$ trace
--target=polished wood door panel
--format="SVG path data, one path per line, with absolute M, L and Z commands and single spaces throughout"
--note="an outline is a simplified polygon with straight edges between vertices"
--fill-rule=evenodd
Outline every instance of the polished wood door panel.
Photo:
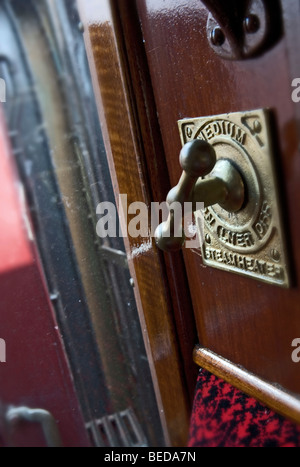
M 255 59 L 240 61 L 226 61 L 216 55 L 210 47 L 206 36 L 207 10 L 200 0 L 167 0 L 163 2 L 155 0 L 136 0 L 142 27 L 167 164 L 172 187 L 177 183 L 181 173 L 178 158 L 181 146 L 177 123 L 180 119 L 262 108 L 272 108 L 276 123 L 274 134 L 276 145 L 276 154 L 283 198 L 283 209 L 286 221 L 285 225 L 294 271 L 294 285 L 288 290 L 258 282 L 254 280 L 203 266 L 200 251 L 185 250 L 184 255 L 200 343 L 206 347 L 263 378 L 276 383 L 291 391 L 300 393 L 300 382 L 297 365 L 291 359 L 293 339 L 300 336 L 300 292 L 298 282 L 300 267 L 299 229 L 300 195 L 299 191 L 300 161 L 298 150 L 299 138 L 296 118 L 298 110 L 291 98 L 291 84 L 293 77 L 290 64 L 292 31 L 287 27 L 281 41 L 269 51 Z M 282 1 L 286 26 L 293 15 L 292 3 Z M 293 74 L 298 69 L 294 63 Z
M 134 40 L 139 40 L 135 34 L 135 26 L 138 30 L 139 21 L 133 21 L 133 30 L 129 27 L 131 23 L 133 2 L 119 2 L 112 0 L 79 1 L 82 21 L 85 27 L 85 41 L 91 69 L 101 125 L 117 203 L 119 194 L 128 194 L 128 205 L 139 200 L 149 206 L 157 189 L 167 192 L 156 176 L 158 169 L 164 170 L 164 158 L 160 164 L 149 161 L 157 144 L 155 128 L 156 124 L 149 126 L 149 117 L 156 119 L 155 111 L 151 110 L 148 94 L 152 90 L 150 84 L 143 76 L 143 64 L 140 60 L 140 49 L 142 37 L 131 51 L 131 55 L 127 54 L 126 47 Z M 149 361 L 166 443 L 173 446 L 185 446 L 187 441 L 191 403 L 186 381 L 188 370 L 182 359 L 182 348 L 187 346 L 180 343 L 176 330 L 176 321 L 173 314 L 176 297 L 172 299 L 166 271 L 173 271 L 172 261 L 164 265 L 162 254 L 154 246 L 149 238 L 129 238 L 124 239 L 131 273 L 135 285 L 134 289 L 146 348 Z M 124 232 L 128 231 L 126 220 L 122 214 L 120 221 Z M 191 330 L 191 340 L 188 344 L 190 349 L 190 363 L 192 363 L 192 347 L 194 334 Z M 131 68 L 133 59 L 137 65 L 136 71 Z M 143 156 L 148 153 L 148 165 Z M 186 334 L 190 326 L 184 324 Z M 182 269 L 181 278 L 186 273 Z M 153 182 L 150 187 L 149 179 Z

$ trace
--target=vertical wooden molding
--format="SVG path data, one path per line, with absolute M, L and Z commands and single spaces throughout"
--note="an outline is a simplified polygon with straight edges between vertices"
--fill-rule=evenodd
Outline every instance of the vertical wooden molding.
M 95 91 L 101 125 L 117 202 L 119 194 L 127 194 L 129 204 L 138 201 L 143 202 L 150 206 L 151 198 L 144 166 L 142 148 L 139 131 L 135 116 L 130 78 L 123 55 L 122 40 L 118 19 L 114 13 L 115 2 L 111 0 L 81 0 L 79 3 L 82 21 L 85 29 L 85 40 Z M 130 269 L 135 285 L 135 293 L 144 339 L 149 360 L 166 443 L 171 446 L 185 446 L 188 438 L 189 417 L 188 398 L 181 363 L 176 334 L 161 257 L 150 237 L 142 239 L 124 238 Z M 127 232 L 127 220 L 121 215 L 120 221 L 122 225 L 123 232 Z

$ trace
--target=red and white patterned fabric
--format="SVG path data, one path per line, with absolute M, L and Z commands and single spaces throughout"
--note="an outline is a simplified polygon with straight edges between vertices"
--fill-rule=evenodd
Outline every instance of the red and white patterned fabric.
M 229 384 L 206 371 L 201 368 L 198 377 L 190 428 L 189 447 L 300 447 L 300 426 L 285 419 L 262 405 L 254 399 L 247 396 Z

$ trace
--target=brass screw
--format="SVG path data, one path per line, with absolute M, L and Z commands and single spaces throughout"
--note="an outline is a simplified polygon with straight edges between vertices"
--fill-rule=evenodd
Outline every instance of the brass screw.
M 262 127 L 261 123 L 257 120 L 255 120 L 253 125 L 253 129 L 257 135 L 259 133 L 262 131 Z
M 245 18 L 244 21 L 244 28 L 247 33 L 252 34 L 256 33 L 259 30 L 260 24 L 259 18 L 255 15 L 251 14 Z
M 280 253 L 277 251 L 279 250 L 273 249 L 271 251 L 271 257 L 275 262 L 279 262 L 280 260 Z
M 211 244 L 211 238 L 209 234 L 206 234 L 205 239 L 205 240 L 207 244 Z
M 188 126 L 186 129 L 186 134 L 189 139 L 191 138 L 193 133 L 191 127 Z
M 213 45 L 219 47 L 223 45 L 225 41 L 225 36 L 221 28 L 217 27 L 216 27 L 212 30 L 211 35 L 211 41 Z

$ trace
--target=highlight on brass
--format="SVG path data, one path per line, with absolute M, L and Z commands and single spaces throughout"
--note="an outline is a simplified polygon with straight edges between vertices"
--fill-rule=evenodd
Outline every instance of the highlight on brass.
M 216 154 L 216 165 L 214 171 L 221 163 L 221 170 L 217 170 L 218 188 L 222 179 L 229 180 L 232 185 L 227 184 L 229 196 L 238 201 L 236 206 L 229 206 L 215 199 L 206 204 L 204 215 L 204 234 L 201 246 L 203 263 L 209 266 L 248 276 L 255 279 L 285 287 L 290 285 L 290 273 L 282 217 L 281 197 L 278 190 L 274 151 L 272 136 L 273 132 L 271 114 L 267 109 L 258 109 L 253 111 L 211 116 L 192 119 L 184 119 L 178 122 L 182 144 L 186 145 L 196 140 L 204 141 L 212 147 Z M 213 185 L 213 171 L 209 178 L 197 182 L 195 190 L 205 183 Z M 197 210 L 194 217 L 203 216 Z M 218 192 L 213 188 L 213 194 Z
M 167 203 L 170 205 L 175 202 L 183 203 L 188 202 L 192 202 L 193 210 L 201 214 L 199 208 L 200 202 L 206 208 L 217 203 L 229 212 L 236 212 L 240 210 L 244 202 L 244 183 L 239 173 L 230 161 L 222 160 L 217 161 L 215 150 L 209 143 L 204 140 L 196 139 L 185 144 L 180 154 L 180 162 L 183 172 L 178 185 L 171 190 L 167 198 Z M 175 217 L 171 210 L 167 221 L 160 225 L 156 231 L 156 241 L 159 248 L 166 251 L 175 251 L 179 249 L 183 246 L 185 239 L 181 224 Z M 209 178 L 202 180 L 207 174 L 211 174 Z M 203 234 L 199 236 L 203 239 Z

